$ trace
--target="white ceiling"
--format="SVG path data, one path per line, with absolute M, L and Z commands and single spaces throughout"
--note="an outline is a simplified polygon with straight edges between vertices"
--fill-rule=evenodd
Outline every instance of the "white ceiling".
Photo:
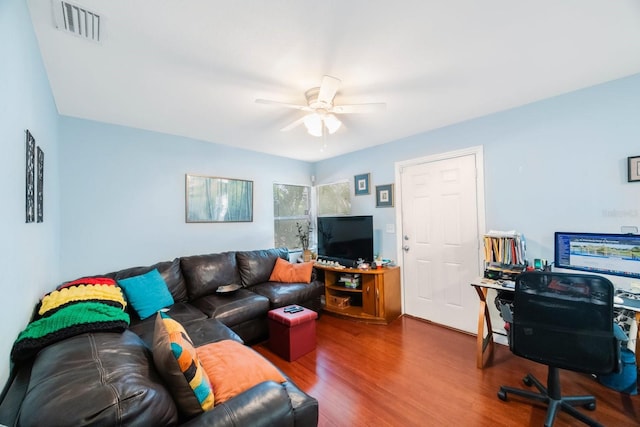
M 640 0 L 439 0 L 396 1 L 382 0 L 217 0 L 77 0 L 72 2 L 99 14 L 102 20 L 102 42 L 93 43 L 54 28 L 51 1 L 27 0 L 59 114 L 184 136 L 307 161 L 315 161 L 354 151 L 640 72 Z M 386 102 L 386 112 L 341 116 L 345 126 L 325 140 L 308 135 L 302 125 L 286 133 L 279 130 L 305 113 L 253 102 L 257 98 L 304 104 L 304 91 L 319 84 L 324 73 L 342 79 L 335 104 Z

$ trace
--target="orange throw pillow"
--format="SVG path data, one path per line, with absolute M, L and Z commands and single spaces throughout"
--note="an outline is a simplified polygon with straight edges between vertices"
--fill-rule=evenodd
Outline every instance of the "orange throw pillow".
M 230 340 L 225 340 L 207 344 L 196 349 L 197 355 L 212 385 L 216 405 L 222 403 L 260 383 L 270 380 L 280 383 L 287 381 L 282 374 L 268 361 L 255 351 L 236 341 Z
M 311 283 L 311 278 L 313 266 L 313 261 L 293 264 L 281 258 L 277 258 L 276 262 L 272 271 L 269 281 L 288 283 Z

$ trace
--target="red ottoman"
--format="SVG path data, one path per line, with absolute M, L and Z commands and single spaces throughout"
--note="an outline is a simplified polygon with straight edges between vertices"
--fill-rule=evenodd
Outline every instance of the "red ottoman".
M 293 361 L 316 348 L 315 321 L 317 314 L 315 311 L 305 308 L 301 311 L 294 313 L 288 313 L 283 310 L 287 307 L 282 307 L 268 312 L 269 324 L 269 346 L 272 351 L 288 361 Z

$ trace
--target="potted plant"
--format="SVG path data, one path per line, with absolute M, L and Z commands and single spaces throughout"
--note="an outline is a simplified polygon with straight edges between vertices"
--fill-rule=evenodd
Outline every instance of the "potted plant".
M 305 222 L 303 223 L 296 223 L 297 227 L 297 235 L 299 239 L 301 246 L 303 250 L 303 259 L 306 263 L 306 261 L 311 261 L 312 257 L 311 251 L 309 250 L 310 228 L 310 222 Z

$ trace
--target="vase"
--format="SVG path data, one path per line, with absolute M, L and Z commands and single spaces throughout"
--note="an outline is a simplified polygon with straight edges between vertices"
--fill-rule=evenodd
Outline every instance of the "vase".
M 304 250 L 303 253 L 303 261 L 307 262 L 312 260 L 312 252 L 309 250 Z

